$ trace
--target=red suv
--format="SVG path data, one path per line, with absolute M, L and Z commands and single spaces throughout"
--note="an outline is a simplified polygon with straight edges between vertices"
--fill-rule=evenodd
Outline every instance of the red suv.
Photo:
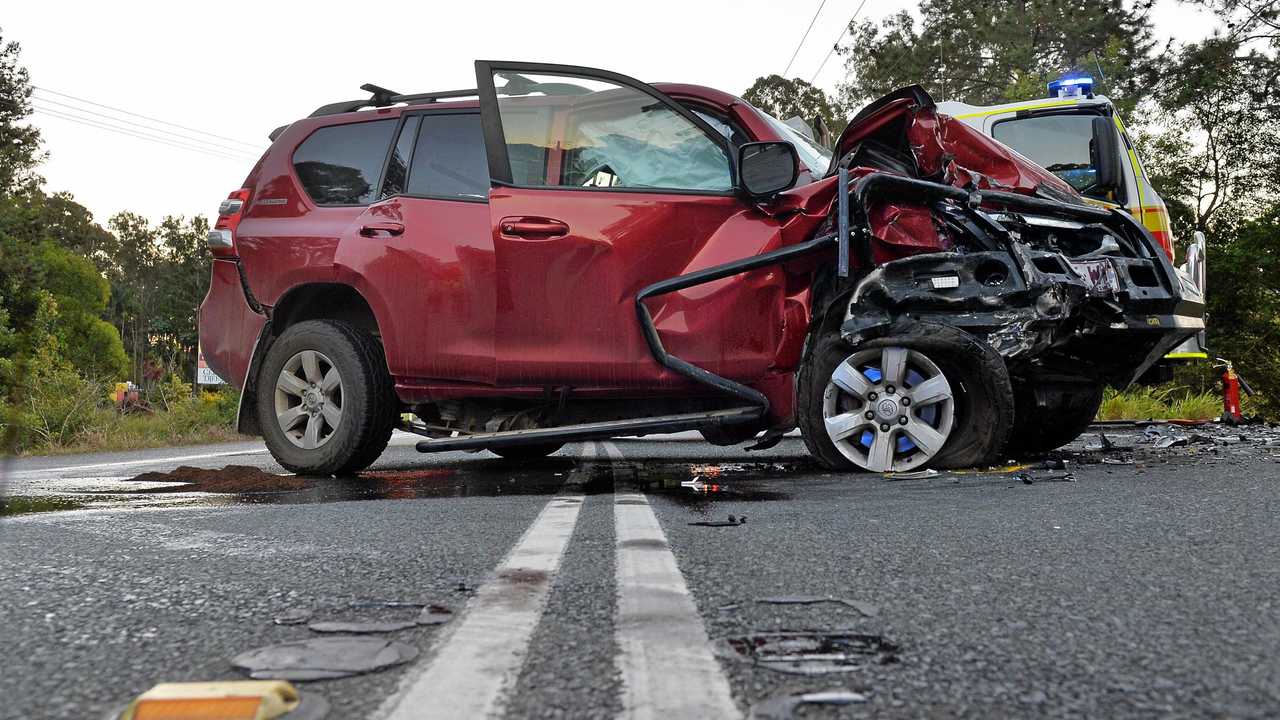
M 201 338 L 210 367 L 243 390 L 238 426 L 261 435 L 280 464 L 301 474 L 342 474 L 373 463 L 396 427 L 422 435 L 421 452 L 486 449 L 508 458 L 540 458 L 569 441 L 698 429 L 711 443 L 770 445 L 798 424 L 813 455 L 828 467 L 892 471 L 986 463 L 1000 454 L 1054 448 L 1077 436 L 1094 416 L 1105 384 L 1125 385 L 1144 373 L 1171 347 L 1203 328 L 1203 301 L 1146 230 L 1122 212 L 1086 201 L 1065 182 L 1002 145 L 939 113 L 920 87 L 905 88 L 863 109 L 829 150 L 734 95 L 688 84 L 647 84 L 613 73 L 574 66 L 480 61 L 476 89 L 404 95 L 367 85 L 371 98 L 328 105 L 272 134 L 273 144 L 222 207 L 208 243 L 214 257 L 211 286 L 200 312 Z

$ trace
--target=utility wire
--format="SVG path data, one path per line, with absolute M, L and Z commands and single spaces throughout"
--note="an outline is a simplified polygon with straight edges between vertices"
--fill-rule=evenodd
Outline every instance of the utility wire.
M 121 113 L 185 130 L 247 146 L 259 152 L 262 148 L 262 144 L 249 142 L 205 131 L 118 108 L 50 89 L 32 85 L 35 90 L 74 100 L 105 109 Z
M 817 76 L 822 70 L 826 63 L 838 48 L 839 43 L 843 38 L 866 4 L 867 0 L 862 1 L 849 21 L 843 26 L 842 31 L 822 62 L 812 76 L 809 82 L 813 84 Z
M 54 105 L 66 109 L 61 112 L 73 111 L 77 114 L 94 116 L 118 123 L 123 123 L 134 126 L 139 130 L 171 136 L 180 140 L 232 153 L 242 154 L 248 157 L 253 154 L 243 148 L 218 143 L 198 137 L 194 137 L 168 130 L 141 125 L 126 119 L 104 113 L 100 113 L 71 104 L 63 103 L 45 98 L 35 98 L 38 102 L 48 105 Z
M 92 127 L 109 131 L 143 140 L 237 162 L 243 162 L 244 158 L 240 156 L 234 156 L 198 147 L 170 141 L 166 139 L 134 132 L 114 126 L 36 106 L 34 111 L 38 114 L 45 115 Z
M 825 5 L 826 0 L 822 0 L 810 23 L 786 67 L 783 74 L 784 78 L 788 74 L 790 69 L 816 21 L 822 10 Z

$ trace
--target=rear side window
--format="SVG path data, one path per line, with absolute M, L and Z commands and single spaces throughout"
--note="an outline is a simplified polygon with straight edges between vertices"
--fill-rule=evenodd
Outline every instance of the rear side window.
M 308 195 L 319 205 L 353 205 L 366 204 L 376 199 L 379 177 L 397 120 L 389 119 L 324 127 L 317 130 L 300 145 L 293 155 L 294 168 Z
M 408 177 L 407 193 L 411 195 L 469 199 L 487 199 L 490 182 L 479 113 L 465 114 L 431 114 L 422 116 Z

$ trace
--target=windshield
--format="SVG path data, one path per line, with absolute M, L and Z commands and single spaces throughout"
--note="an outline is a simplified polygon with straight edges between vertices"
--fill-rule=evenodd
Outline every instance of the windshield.
M 1062 114 L 1007 120 L 996 123 L 992 130 L 992 136 L 1061 178 L 1083 194 L 1088 194 L 1096 187 L 1097 171 L 1091 159 L 1092 123 L 1095 114 Z
M 766 119 L 772 128 L 784 139 L 793 143 L 802 162 L 814 176 L 820 177 L 825 174 L 830 165 L 832 153 L 766 112 L 759 111 Z

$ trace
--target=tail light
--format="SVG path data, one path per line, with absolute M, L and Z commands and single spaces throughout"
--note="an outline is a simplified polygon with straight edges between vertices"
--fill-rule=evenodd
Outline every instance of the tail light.
M 250 189 L 244 188 L 232 192 L 220 205 L 218 211 L 218 217 L 214 227 L 207 235 L 207 244 L 212 254 L 216 256 L 228 256 L 232 257 L 236 256 L 235 241 L 235 232 L 242 217 L 243 210 L 250 197 Z

